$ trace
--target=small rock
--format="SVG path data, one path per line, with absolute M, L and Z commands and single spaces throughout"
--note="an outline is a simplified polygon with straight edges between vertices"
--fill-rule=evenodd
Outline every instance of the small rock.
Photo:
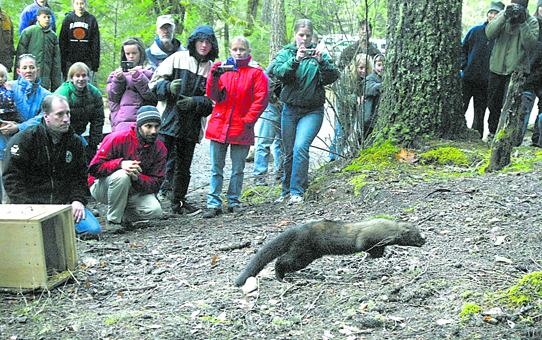
M 500 256 L 496 255 L 495 257 L 495 261 L 498 262 L 506 263 L 508 264 L 512 264 L 513 262 L 513 261 L 507 258 Z
M 499 245 L 503 244 L 507 236 L 506 235 L 504 236 L 497 236 L 496 240 L 494 244 L 495 246 L 499 246 Z
M 242 288 L 243 293 L 246 294 L 250 293 L 258 289 L 258 283 L 256 278 L 254 277 L 249 277 Z
M 504 313 L 500 307 L 496 307 L 484 312 L 483 310 L 482 315 L 500 315 Z

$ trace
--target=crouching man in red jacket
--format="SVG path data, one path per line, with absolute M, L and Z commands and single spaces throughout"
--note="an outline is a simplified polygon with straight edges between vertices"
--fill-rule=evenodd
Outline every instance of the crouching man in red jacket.
M 162 142 L 157 138 L 161 123 L 161 118 L 157 109 L 152 106 L 143 106 L 138 110 L 137 123 L 131 126 L 130 130 L 119 131 L 112 133 L 105 138 L 89 167 L 88 181 L 92 196 L 98 201 L 108 205 L 106 232 L 115 233 L 122 233 L 129 229 L 132 222 L 158 218 L 162 213 L 162 208 L 156 196 L 165 177 L 167 151 Z

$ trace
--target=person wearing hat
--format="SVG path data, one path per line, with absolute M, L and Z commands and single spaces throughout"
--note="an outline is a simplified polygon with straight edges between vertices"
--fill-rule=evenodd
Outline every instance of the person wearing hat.
M 530 53 L 536 46 L 539 34 L 539 25 L 537 19 L 527 13 L 528 0 L 512 0 L 511 4 L 507 6 L 505 10 L 501 11 L 486 27 L 485 31 L 488 38 L 496 40 L 490 59 L 490 73 L 488 87 L 488 107 L 490 112 L 488 120 L 489 134 L 488 140 L 492 138 L 496 133 L 504 101 L 505 93 L 509 83 L 512 73 L 517 72 L 522 72 L 526 75 L 530 73 Z
M 157 36 L 151 46 L 146 51 L 150 61 L 157 67 L 169 56 L 178 51 L 186 51 L 186 49 L 179 40 L 174 37 L 175 33 L 175 25 L 173 17 L 170 15 L 162 15 L 157 18 L 156 25 L 156 32 Z
M 143 106 L 138 110 L 137 121 L 130 129 L 114 132 L 105 137 L 96 155 L 92 160 L 88 169 L 88 182 L 91 194 L 96 200 L 107 205 L 107 227 L 106 232 L 115 233 L 122 233 L 131 228 L 133 222 L 158 218 L 162 213 L 162 208 L 156 196 L 165 177 L 167 151 L 162 142 L 157 138 L 161 125 L 161 119 L 159 111 L 154 106 Z
M 473 98 L 474 108 L 474 112 L 472 128 L 479 132 L 481 139 L 484 134 L 484 121 L 487 104 L 487 94 L 489 75 L 489 62 L 491 54 L 495 41 L 494 39 L 489 40 L 486 35 L 485 28 L 493 19 L 496 15 L 504 9 L 505 5 L 500 1 L 492 1 L 486 13 L 487 19 L 483 24 L 475 26 L 469 30 L 463 40 L 462 47 L 462 62 L 461 66 L 462 72 L 462 92 L 465 112 L 467 111 L 472 97 Z
M 89 210 L 85 208 L 87 195 L 85 150 L 81 137 L 76 135 L 70 123 L 70 108 L 67 100 L 63 95 L 53 94 L 44 98 L 40 105 L 43 115 L 40 124 L 32 126 L 14 135 L 8 144 L 4 166 L 3 180 L 6 192 L 13 204 L 70 204 L 72 208 L 73 218 L 77 235 L 82 239 L 97 239 L 101 233 L 101 228 L 99 223 Z

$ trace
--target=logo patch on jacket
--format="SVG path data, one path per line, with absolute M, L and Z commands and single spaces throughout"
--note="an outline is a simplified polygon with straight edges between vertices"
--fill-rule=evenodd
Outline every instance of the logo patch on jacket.
M 66 163 L 70 163 L 72 161 L 73 157 L 73 155 L 71 151 L 67 150 L 66 155 Z
M 19 146 L 16 144 L 12 146 L 10 151 L 12 155 L 18 156 L 20 155 L 19 152 Z

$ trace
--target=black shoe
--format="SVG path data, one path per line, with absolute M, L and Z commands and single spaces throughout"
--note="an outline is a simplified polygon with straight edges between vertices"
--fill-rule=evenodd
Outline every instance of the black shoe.
M 210 208 L 206 210 L 203 215 L 203 218 L 213 218 L 218 216 L 222 214 L 222 209 L 214 208 Z
M 202 210 L 198 208 L 193 206 L 185 201 L 181 200 L 179 203 L 174 206 L 172 210 L 176 214 L 184 215 L 189 216 L 194 216 L 200 213 L 201 213 Z
M 242 213 L 246 210 L 239 205 L 234 205 L 232 206 L 228 206 L 227 209 L 228 213 L 236 213 L 234 214 L 241 213 Z

